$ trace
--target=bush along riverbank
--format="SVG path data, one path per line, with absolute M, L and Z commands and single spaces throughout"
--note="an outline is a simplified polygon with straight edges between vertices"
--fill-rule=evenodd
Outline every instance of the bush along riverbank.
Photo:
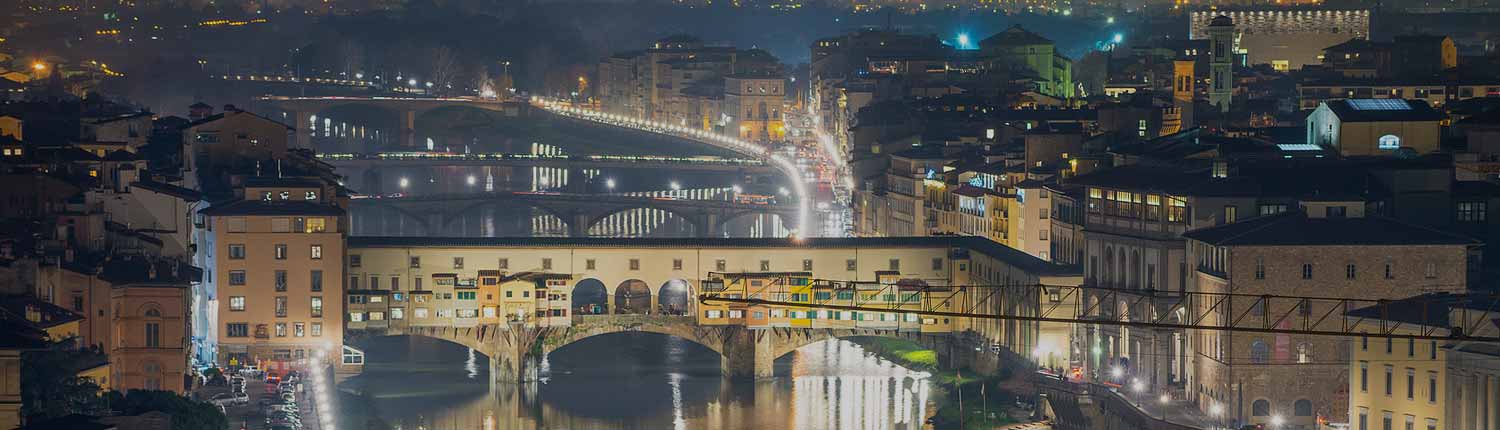
M 965 369 L 947 369 L 939 367 L 937 352 L 907 340 L 873 337 L 849 338 L 867 352 L 906 368 L 930 373 L 929 383 L 934 394 L 932 398 L 937 410 L 931 421 L 935 428 L 945 430 L 952 429 L 971 430 L 990 429 L 1018 422 L 1005 412 L 1014 409 L 1015 395 L 1001 385 L 1012 376 L 1008 370 L 1003 370 L 997 375 L 987 376 Z

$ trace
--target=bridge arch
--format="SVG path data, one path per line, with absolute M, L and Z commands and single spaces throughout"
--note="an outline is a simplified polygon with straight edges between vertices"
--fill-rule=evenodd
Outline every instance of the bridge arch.
M 669 279 L 660 286 L 656 295 L 658 310 L 664 315 L 679 315 L 692 316 L 696 315 L 695 289 L 691 282 L 683 279 Z
M 369 217 L 376 216 L 383 230 L 384 224 L 384 213 L 393 213 L 397 215 L 403 220 L 408 220 L 422 230 L 414 235 L 429 235 L 433 233 L 427 219 L 417 214 L 403 209 L 399 206 L 380 201 L 380 199 L 362 199 L 359 211 L 351 210 L 351 222 L 357 230 L 361 225 L 370 222 Z M 371 214 L 371 210 L 379 212 Z
M 791 227 L 788 219 L 778 212 L 754 210 L 745 210 L 732 213 L 717 220 L 714 230 L 720 232 L 729 237 L 772 237 L 777 238 L 790 236 Z M 750 233 L 745 235 L 738 235 L 737 232 L 746 230 L 734 227 L 748 227 Z
M 571 306 L 574 315 L 585 315 L 606 314 L 610 313 L 609 298 L 609 292 L 604 283 L 597 278 L 585 278 L 574 285 L 571 294 Z
M 726 352 L 725 338 L 704 330 L 693 324 L 693 317 L 659 316 L 596 315 L 575 319 L 575 324 L 567 330 L 546 336 L 541 341 L 541 353 L 547 354 L 583 340 L 599 336 L 629 332 L 640 332 L 660 334 L 679 338 L 702 346 L 722 355 Z
M 546 205 L 521 199 L 499 198 L 482 200 L 445 213 L 443 219 L 443 225 L 436 230 L 446 233 L 457 223 L 466 216 L 489 207 L 496 210 L 522 207 L 539 211 L 545 216 L 549 216 L 554 219 L 543 219 L 542 225 L 533 225 L 533 231 L 527 232 L 532 236 L 567 236 L 572 222 L 569 217 Z M 548 231 L 536 232 L 534 228 L 543 228 L 547 225 L 554 223 L 561 227 L 560 231 Z M 502 234 L 492 234 L 492 236 L 505 236 Z
M 658 228 L 673 219 L 682 220 L 692 230 L 687 233 L 690 237 L 706 230 L 701 217 L 695 214 L 657 205 L 644 204 L 618 208 L 597 215 L 589 219 L 584 229 L 589 237 L 630 237 L 628 231 L 613 231 L 608 224 L 613 220 L 624 218 L 635 218 L 635 221 L 624 220 L 620 222 L 636 222 L 640 220 L 649 220 L 660 215 L 650 211 L 658 211 L 662 214 L 669 214 L 671 218 L 662 217 L 661 224 L 654 226 Z
M 654 312 L 651 287 L 646 282 L 636 279 L 629 279 L 621 282 L 614 290 L 614 314 L 649 314 Z

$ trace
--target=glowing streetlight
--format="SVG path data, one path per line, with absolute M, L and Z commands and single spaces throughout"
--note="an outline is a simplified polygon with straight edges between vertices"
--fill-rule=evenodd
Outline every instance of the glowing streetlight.
M 45 71 L 47 67 L 44 63 L 40 62 L 36 62 L 32 64 L 33 71 L 34 70 L 38 72 Z
M 472 186 L 476 184 L 477 180 L 475 176 L 473 175 L 468 175 L 466 179 L 467 185 Z
M 1137 379 L 1132 381 L 1132 391 L 1138 394 L 1144 392 L 1146 386 L 1142 382 Z
M 1123 42 L 1123 34 L 1121 33 L 1115 33 L 1112 39 L 1113 43 L 1118 44 Z
M 970 36 L 966 33 L 961 33 L 957 35 L 956 40 L 958 43 L 958 48 L 963 49 L 967 49 L 970 44 Z
M 735 193 L 742 193 L 742 187 L 737 184 L 732 186 L 732 191 Z
M 670 188 L 674 191 L 680 191 L 681 187 L 680 183 L 674 180 L 670 182 Z
M 1223 412 L 1223 405 L 1216 403 L 1210 406 L 1209 411 L 1212 416 L 1216 417 L 1220 416 Z
M 1121 378 L 1123 375 L 1123 370 L 1120 366 L 1115 366 L 1111 368 L 1111 376 L 1114 378 Z
M 1272 415 L 1270 422 L 1273 428 L 1280 428 L 1283 424 L 1284 421 L 1281 415 Z
M 1162 394 L 1159 398 L 1159 402 L 1164 405 L 1169 404 L 1170 402 L 1170 395 L 1166 394 Z
M 616 183 L 615 179 L 611 178 L 606 178 L 605 183 L 605 185 L 607 189 L 612 190 L 616 187 Z
M 782 196 L 788 196 L 790 193 L 788 189 L 784 187 L 780 187 L 778 191 Z
M 417 80 L 413 78 L 414 79 L 410 79 L 407 81 L 408 85 L 413 86 L 413 87 L 417 86 Z
M 409 179 L 404 177 L 399 179 L 399 187 L 403 189 L 407 188 L 409 185 Z

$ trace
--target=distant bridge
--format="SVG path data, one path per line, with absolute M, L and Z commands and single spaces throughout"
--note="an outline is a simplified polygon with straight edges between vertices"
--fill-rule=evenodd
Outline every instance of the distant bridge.
M 568 172 L 554 183 L 558 188 L 575 193 L 588 192 L 585 171 L 616 170 L 644 170 L 682 172 L 697 172 L 718 175 L 730 175 L 755 182 L 775 174 L 775 170 L 760 160 L 703 156 L 690 157 L 606 155 L 541 155 L 496 153 L 462 154 L 416 152 L 384 152 L 369 154 L 338 153 L 318 155 L 318 159 L 333 166 L 349 181 L 345 185 L 365 194 L 380 194 L 385 192 L 382 184 L 389 186 L 388 168 L 409 169 L 438 169 L 454 167 L 470 168 L 475 173 L 485 168 L 546 168 L 556 172 Z
M 755 329 L 730 325 L 697 325 L 693 316 L 619 314 L 615 315 L 574 315 L 570 327 L 537 327 L 519 323 L 491 323 L 468 327 L 407 325 L 378 329 L 350 330 L 346 335 L 346 342 L 356 345 L 373 336 L 420 336 L 443 340 L 470 348 L 489 357 L 491 378 L 499 383 L 525 381 L 527 358 L 534 350 L 546 354 L 587 338 L 615 333 L 634 332 L 658 333 L 681 338 L 707 348 L 721 355 L 721 370 L 725 376 L 740 378 L 768 378 L 773 376 L 773 364 L 776 359 L 806 345 L 832 339 L 870 336 L 909 339 L 946 355 L 953 338 L 951 334 L 864 328 L 775 328 Z
M 536 208 L 566 223 L 569 237 L 587 237 L 590 229 L 612 215 L 635 209 L 655 209 L 667 212 L 683 219 L 693 226 L 697 235 L 705 237 L 720 237 L 726 223 L 745 215 L 764 214 L 776 214 L 786 223 L 795 218 L 798 209 L 795 205 L 742 203 L 728 200 L 699 200 L 633 195 L 515 192 L 482 192 L 472 193 L 413 196 L 356 198 L 351 200 L 351 210 L 379 208 L 391 208 L 416 224 L 424 235 L 440 234 L 454 219 L 484 207 L 497 207 L 509 209 L 519 207 Z
M 412 148 L 416 146 L 415 122 L 419 115 L 436 109 L 452 107 L 464 107 L 490 111 L 516 113 L 524 105 L 520 102 L 474 97 L 386 97 L 382 96 L 360 97 L 338 96 L 308 97 L 276 96 L 264 96 L 256 99 L 273 107 L 286 112 L 295 120 L 293 125 L 296 130 L 297 147 L 311 148 L 311 136 L 309 118 L 314 113 L 337 107 L 348 106 L 361 106 L 372 107 L 399 113 L 400 127 L 399 140 L 401 147 Z

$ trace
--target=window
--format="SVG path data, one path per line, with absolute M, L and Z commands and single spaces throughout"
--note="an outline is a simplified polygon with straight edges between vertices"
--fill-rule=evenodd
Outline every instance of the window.
M 672 270 L 682 270 L 683 266 L 683 260 L 681 259 L 673 259 L 672 262 Z
M 1254 279 L 1261 280 L 1265 279 L 1265 266 L 1263 258 L 1257 257 L 1255 261 L 1254 274 Z
M 357 254 L 347 256 L 349 257 L 349 267 L 361 267 L 361 256 Z
M 1386 354 L 1388 355 L 1392 353 L 1393 351 L 1393 342 L 1394 342 L 1392 338 L 1387 338 L 1386 341 Z
M 802 262 L 802 270 L 809 272 L 813 270 L 813 260 L 809 259 L 804 259 Z
M 145 323 L 145 346 L 149 348 L 156 348 L 161 347 L 160 327 L 160 323 L 153 322 Z
M 596 270 L 596 260 L 594 259 L 586 259 L 585 264 L 585 269 L 588 270 Z
M 1426 429 L 1429 430 L 1438 430 L 1438 423 L 1437 419 L 1431 418 L 1425 419 Z
M 428 317 L 429 313 L 427 308 L 417 308 L 413 311 L 416 318 L 423 319 Z
M 1415 340 L 1411 339 L 1408 339 L 1408 357 L 1415 357 Z
M 1342 206 L 1329 206 L 1325 208 L 1325 216 L 1328 218 L 1346 218 L 1346 208 Z
M 944 259 L 940 257 L 932 259 L 932 270 L 939 271 L 943 269 L 943 263 Z
M 1297 363 L 1310 363 L 1311 361 L 1310 352 L 1311 348 L 1310 344 L 1306 343 L 1299 343 L 1297 347 Z
M 310 291 L 315 292 L 321 292 L 323 289 L 323 270 L 310 270 Z
M 412 289 L 418 291 L 423 290 L 423 278 L 419 277 L 413 277 Z
M 770 266 L 770 260 L 760 260 L 760 271 L 765 272 L 771 271 Z
M 1302 264 L 1302 279 L 1313 279 L 1313 265 L 1309 263 Z
M 275 244 L 274 247 L 274 259 L 278 260 L 282 260 L 286 259 L 287 255 L 287 245 L 283 244 Z
M 307 233 L 318 233 L 326 231 L 326 222 L 324 218 L 318 217 L 308 218 L 305 225 L 304 232 Z
M 1438 379 L 1437 372 L 1428 372 L 1428 403 L 1433 404 L 1437 403 L 1438 391 Z
M 464 269 L 464 257 L 453 257 L 453 269 Z
M 244 259 L 246 254 L 245 249 L 245 245 L 241 244 L 228 244 L 228 251 L 229 259 L 237 260 Z
M 246 285 L 246 272 L 243 270 L 233 270 L 229 272 L 229 284 L 232 286 L 241 286 Z
M 390 309 L 390 315 L 391 319 L 396 320 L 400 320 L 404 319 L 404 308 L 395 307 Z M 489 310 L 493 310 L 493 308 L 489 308 Z
M 275 308 L 275 317 L 287 317 L 287 296 L 277 296 L 274 298 Z
M 226 327 L 226 337 L 249 337 L 248 325 L 247 323 L 228 323 Z
M 857 259 L 846 259 L 846 271 L 857 271 Z
M 1264 342 L 1258 340 L 1251 343 L 1250 352 L 1251 356 L 1250 359 L 1253 364 L 1266 364 L 1269 360 L 1269 346 Z
M 628 259 L 628 264 L 629 270 L 639 270 L 640 264 L 640 259 Z
M 1437 360 L 1437 352 L 1438 348 L 1435 341 L 1430 341 L 1429 348 L 1429 360 Z
M 274 280 L 274 287 L 276 292 L 285 292 L 287 289 L 287 272 L 284 270 L 276 270 L 273 272 Z
M 372 290 L 379 289 L 379 279 L 380 279 L 378 275 L 371 275 L 369 278 L 369 283 L 368 288 Z
M 508 258 L 501 258 L 499 259 L 498 260 L 498 268 L 504 270 L 509 268 L 509 263 Z
M 1393 264 L 1387 262 L 1384 266 L 1384 279 L 1394 279 Z
M 352 274 L 349 278 L 348 290 L 356 290 L 360 289 L 359 286 L 359 277 Z
M 715 271 L 723 272 L 727 270 L 727 264 L 726 260 L 722 259 L 715 259 Z
M 409 259 L 409 268 L 421 268 L 420 256 L 410 256 Z
M 390 291 L 400 291 L 399 282 L 400 278 L 396 276 L 392 276 L 389 280 L 390 281 L 389 286 Z
M 1429 279 L 1436 278 L 1437 276 L 1437 272 L 1434 263 L 1429 262 L 1424 264 L 1424 276 Z
M 361 312 L 350 312 L 350 322 L 364 322 L 364 314 Z
M 888 263 L 888 269 L 892 271 L 900 271 L 900 259 L 890 259 Z
M 1401 139 L 1396 135 L 1382 135 L 1378 140 L 1378 149 L 1385 150 L 1392 150 L 1399 149 L 1401 145 Z
M 1233 223 L 1237 221 L 1237 206 L 1224 206 L 1223 211 L 1223 220 L 1225 224 Z
M 1352 280 L 1356 278 L 1356 265 L 1351 263 L 1346 265 L 1346 279 Z
M 1359 410 L 1356 430 L 1368 430 L 1368 408 L 1364 407 L 1360 407 Z
M 323 255 L 323 247 L 319 244 L 315 244 L 310 246 L 310 259 L 317 260 L 322 259 Z
M 1313 412 L 1312 403 L 1306 399 L 1300 399 L 1294 402 L 1294 416 L 1305 417 L 1309 417 L 1313 416 Z
M 1263 216 L 1279 214 L 1287 211 L 1287 205 L 1283 204 L 1263 204 L 1259 206 L 1259 215 Z
M 1487 202 L 1459 202 L 1457 205 L 1457 220 L 1460 222 L 1481 222 L 1486 221 L 1487 215 Z
M 306 337 L 306 324 L 301 322 L 293 323 L 293 337 Z
M 275 323 L 274 328 L 276 337 L 287 337 L 288 333 L 287 328 L 287 323 Z
M 1368 392 L 1368 362 L 1360 361 L 1360 367 L 1359 380 L 1360 392 Z
M 1382 419 L 1382 430 L 1393 430 L 1392 412 L 1388 411 L 1384 411 Z
M 229 307 L 231 311 L 245 311 L 245 296 L 231 296 L 229 299 Z
M 323 305 L 322 298 L 318 296 L 312 296 L 310 300 L 311 317 L 318 318 L 323 317 Z
M 467 291 L 457 292 L 457 298 L 460 300 L 475 300 L 477 296 L 477 292 Z
M 1390 365 L 1384 365 L 1384 380 L 1385 384 L 1384 389 L 1384 394 L 1389 398 L 1393 393 L 1393 367 Z
M 1252 404 L 1252 416 L 1263 417 L 1270 415 L 1270 405 L 1268 401 L 1264 399 L 1257 399 Z
M 310 329 L 310 336 L 318 337 L 322 335 L 322 323 L 318 322 L 312 322 Z
M 247 232 L 247 225 L 246 218 L 242 217 L 232 217 L 227 219 L 226 226 L 228 232 L 239 233 Z
M 542 262 L 542 270 L 551 270 L 553 267 L 553 260 L 550 258 L 543 258 L 541 262 Z

